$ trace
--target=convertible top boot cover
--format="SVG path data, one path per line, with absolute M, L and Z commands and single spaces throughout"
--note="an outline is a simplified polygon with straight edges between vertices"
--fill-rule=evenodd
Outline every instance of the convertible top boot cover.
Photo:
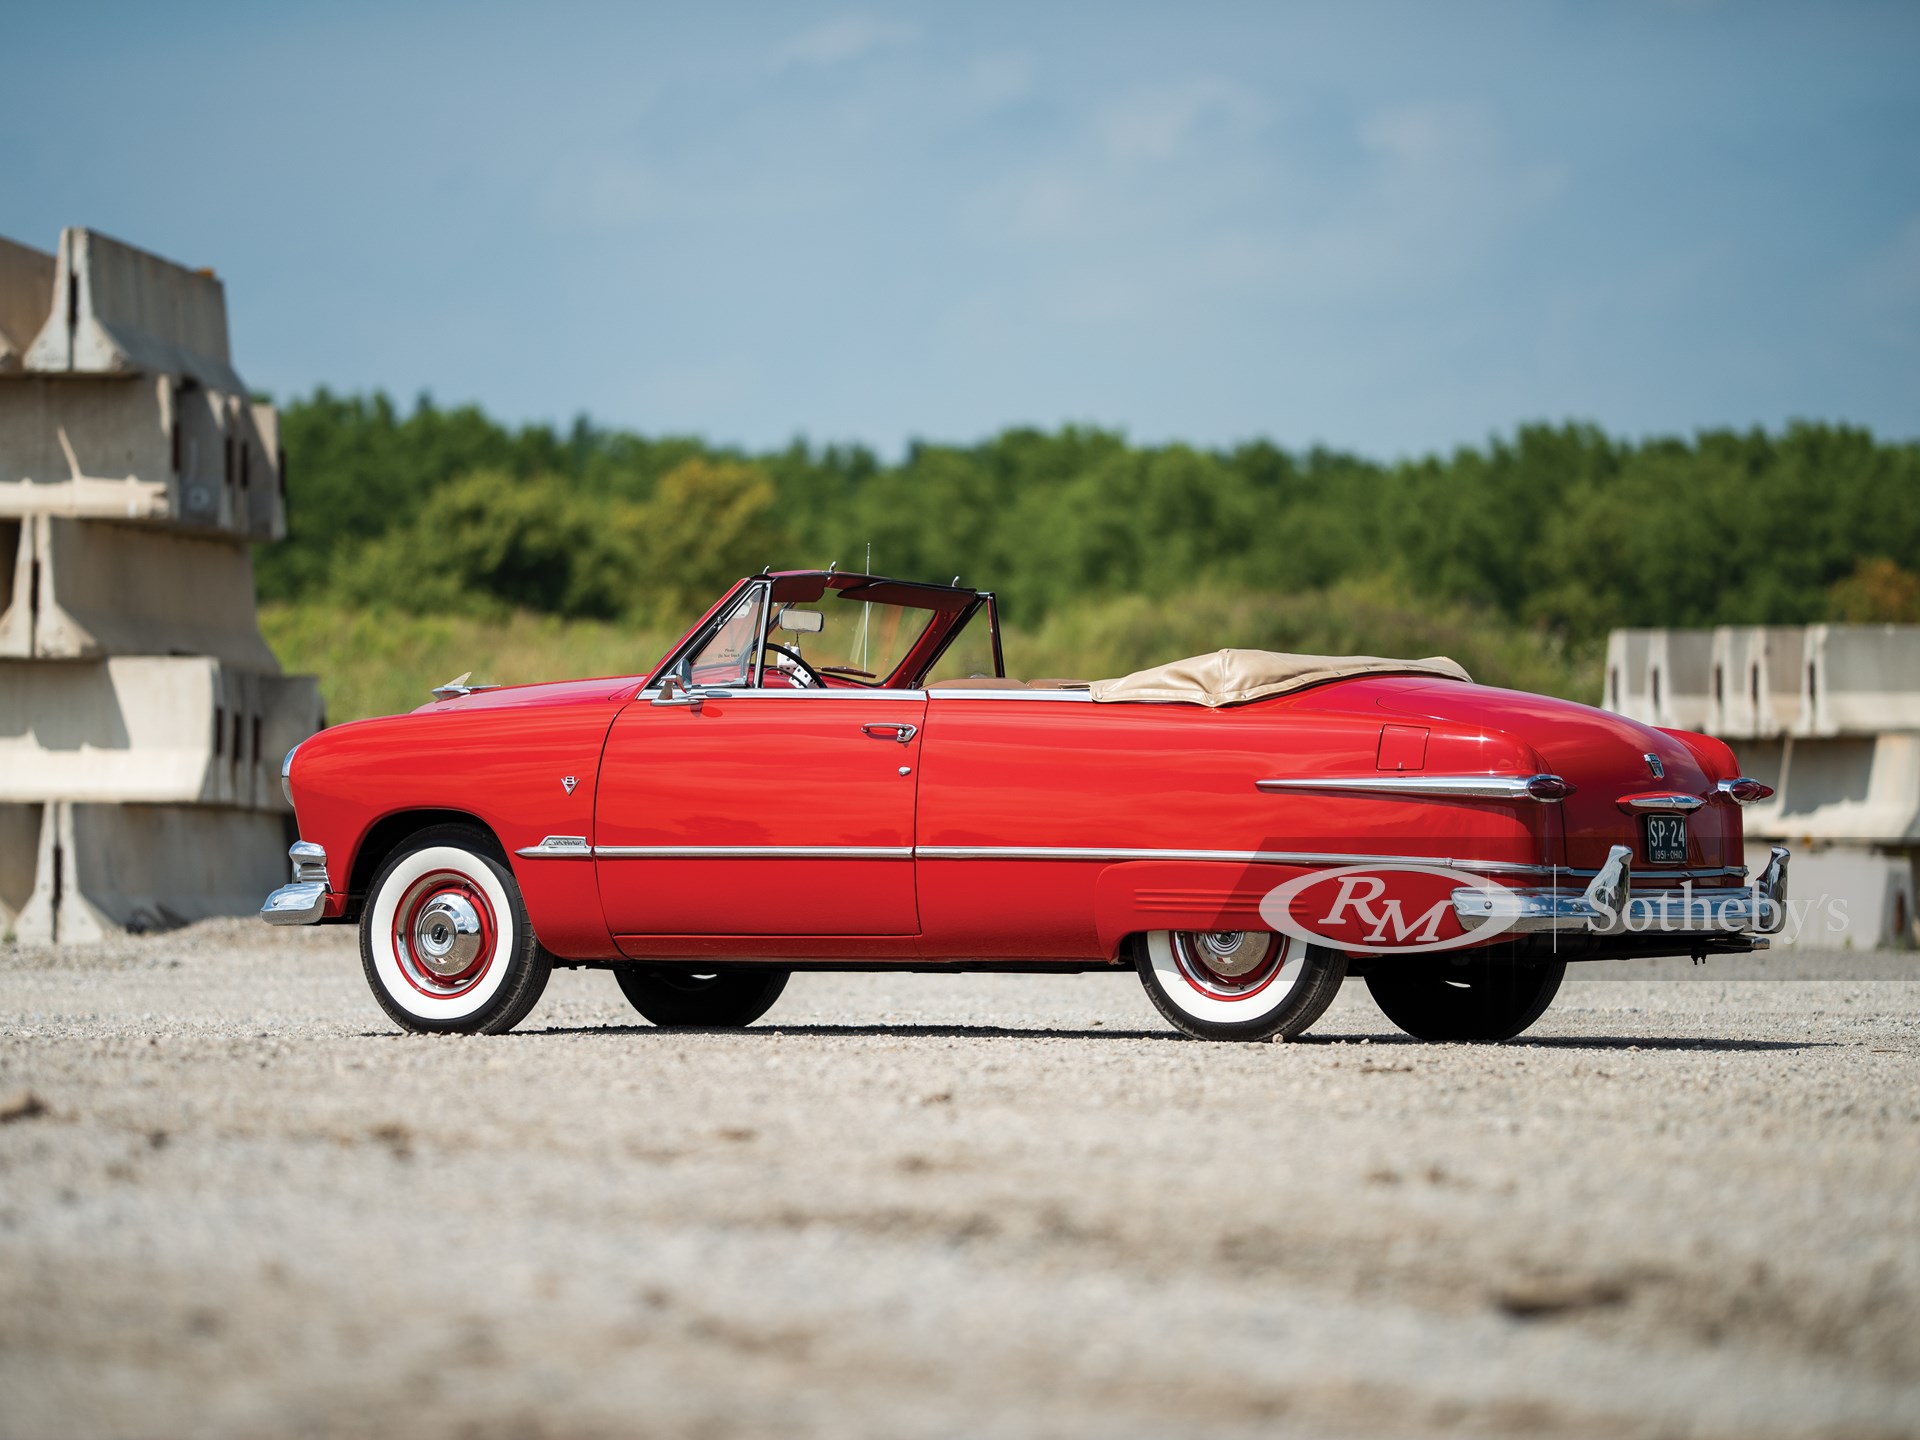
M 1364 656 L 1301 655 L 1248 649 L 1224 649 L 1204 655 L 1191 657 L 1117 678 L 1094 682 L 1090 687 L 1093 701 L 1186 703 L 1217 707 L 1247 703 L 1362 674 L 1410 674 L 1433 675 L 1468 682 L 1472 679 L 1464 668 L 1446 656 L 1411 660 Z

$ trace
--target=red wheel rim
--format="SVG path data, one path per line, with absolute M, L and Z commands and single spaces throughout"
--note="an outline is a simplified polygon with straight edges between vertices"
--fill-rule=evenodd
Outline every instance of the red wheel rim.
M 497 954 L 499 929 L 492 903 L 484 888 L 463 873 L 437 870 L 413 882 L 396 905 L 391 939 L 401 975 L 417 992 L 432 999 L 454 999 L 469 992 L 485 978 Z M 469 932 L 462 927 L 470 920 L 474 928 Z
M 1292 938 L 1278 934 L 1265 934 L 1266 950 L 1251 967 L 1236 976 L 1208 964 L 1210 935 L 1202 932 L 1175 932 L 1169 935 L 1172 954 L 1180 974 L 1192 989 L 1212 1000 L 1233 1002 L 1251 999 L 1269 987 L 1282 972 L 1291 950 Z M 1223 932 L 1237 935 L 1243 932 Z

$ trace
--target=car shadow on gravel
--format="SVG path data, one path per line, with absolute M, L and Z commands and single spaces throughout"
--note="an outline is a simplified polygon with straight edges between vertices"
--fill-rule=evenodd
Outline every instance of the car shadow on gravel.
M 957 1024 L 876 1023 L 872 1024 L 768 1024 L 742 1028 L 680 1027 L 665 1029 L 648 1025 L 616 1024 L 593 1026 L 556 1026 L 538 1030 L 523 1027 L 515 1033 L 526 1035 L 653 1035 L 665 1038 L 677 1036 L 725 1036 L 737 1038 L 832 1037 L 1068 1039 L 1184 1041 L 1189 1038 L 1175 1031 L 1106 1028 L 1016 1027 Z
M 1208 1044 L 1221 1042 L 1196 1041 L 1174 1030 L 1091 1027 L 1021 1027 L 934 1023 L 800 1024 L 731 1028 L 683 1027 L 668 1029 L 642 1024 L 613 1024 L 519 1029 L 517 1036 L 649 1036 L 664 1039 L 701 1036 L 742 1039 L 817 1038 L 1032 1039 L 1053 1040 L 1144 1041 Z M 1738 1039 L 1713 1037 L 1573 1036 L 1525 1036 L 1499 1043 L 1512 1048 L 1533 1047 L 1563 1050 L 1710 1052 L 1714 1053 L 1785 1052 L 1836 1047 L 1839 1042 Z M 1284 1043 L 1296 1046 L 1360 1046 L 1430 1050 L 1442 1047 L 1402 1034 L 1337 1034 L 1308 1034 Z
M 1671 1051 L 1735 1053 L 1746 1052 L 1788 1052 L 1819 1048 L 1846 1048 L 1843 1042 L 1812 1040 L 1802 1041 L 1739 1039 L 1717 1037 L 1629 1036 L 1539 1036 L 1525 1034 L 1503 1042 L 1474 1042 L 1514 1048 L 1541 1048 L 1574 1050 Z M 1288 1043 L 1295 1044 L 1343 1044 L 1431 1049 L 1445 1042 L 1426 1042 L 1401 1033 L 1305 1035 Z

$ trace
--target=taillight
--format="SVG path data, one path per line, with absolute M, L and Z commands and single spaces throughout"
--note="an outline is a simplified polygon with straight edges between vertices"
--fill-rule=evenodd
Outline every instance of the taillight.
M 1736 779 L 1719 781 L 1717 791 L 1742 805 L 1747 805 L 1770 799 L 1775 793 L 1773 788 L 1749 777 L 1741 777 Z
M 1560 801 L 1575 793 L 1576 787 L 1564 778 L 1554 774 L 1540 774 L 1528 778 L 1525 783 L 1526 792 L 1533 798 L 1540 801 Z

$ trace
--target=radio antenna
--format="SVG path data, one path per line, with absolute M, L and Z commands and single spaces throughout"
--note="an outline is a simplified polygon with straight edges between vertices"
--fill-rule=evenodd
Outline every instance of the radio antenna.
M 861 637 L 861 663 L 860 668 L 864 671 L 869 669 L 869 644 L 871 600 L 863 605 Z M 872 546 L 869 540 L 865 548 L 865 564 L 867 577 L 871 578 L 872 574 L 871 556 Z

